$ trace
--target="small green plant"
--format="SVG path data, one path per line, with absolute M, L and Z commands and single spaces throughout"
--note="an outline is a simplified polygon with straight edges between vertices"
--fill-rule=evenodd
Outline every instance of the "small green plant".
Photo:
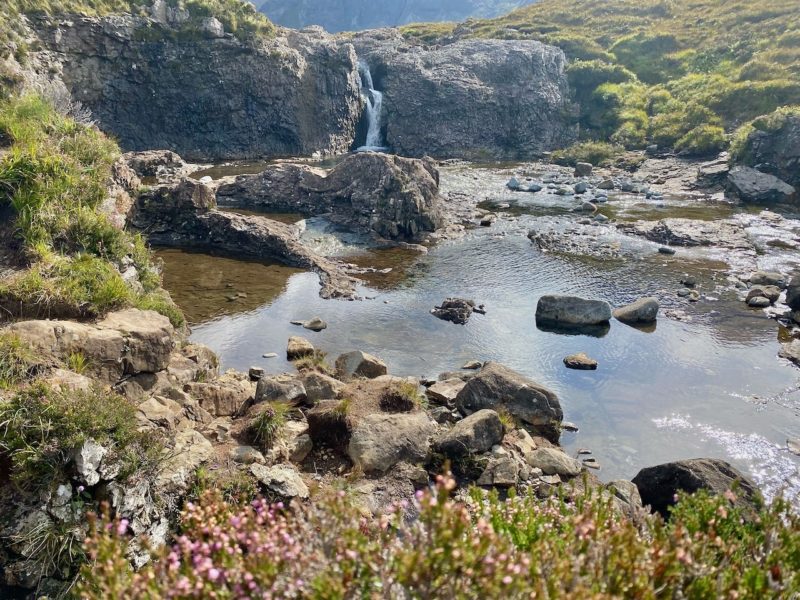
M 392 383 L 380 396 L 379 403 L 381 410 L 388 412 L 407 412 L 426 407 L 426 400 L 419 391 L 419 386 L 414 383 L 407 381 Z
M 68 355 L 66 363 L 68 369 L 78 374 L 85 374 L 89 369 L 91 365 L 90 360 L 81 352 L 73 352 Z
M 587 162 L 597 166 L 608 162 L 622 154 L 624 149 L 622 147 L 603 142 L 579 142 L 565 149 L 554 152 L 551 159 L 557 164 L 573 166 L 579 162 Z
M 314 350 L 314 352 L 292 362 L 297 370 L 302 372 L 311 371 L 315 371 L 327 375 L 334 375 L 334 370 L 326 360 L 327 354 L 320 350 Z
M 138 431 L 134 404 L 110 391 L 100 390 L 63 392 L 38 383 L 16 393 L 10 400 L 0 404 L 0 450 L 11 460 L 11 478 L 20 488 L 36 490 L 66 476 L 66 470 L 72 458 L 72 453 L 90 438 L 108 448 L 111 456 L 116 457 L 123 463 L 123 469 L 135 460 L 139 470 L 142 466 L 139 456 L 152 456 L 148 449 L 158 447 L 151 438 Z
M 290 405 L 283 402 L 270 402 L 259 408 L 257 413 L 250 423 L 248 429 L 253 442 L 266 451 L 271 448 L 280 432 L 282 428 L 286 423 L 288 416 L 291 411 Z
M 519 420 L 506 408 L 500 408 L 497 412 L 500 420 L 506 432 L 516 429 L 520 426 Z
M 0 332 L 0 389 L 7 389 L 16 385 L 28 377 L 35 366 L 36 362 L 34 354 L 30 348 L 20 340 L 17 335 L 6 332 Z

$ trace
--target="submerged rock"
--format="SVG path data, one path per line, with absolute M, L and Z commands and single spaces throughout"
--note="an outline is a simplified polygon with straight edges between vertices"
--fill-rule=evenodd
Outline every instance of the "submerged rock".
M 607 302 L 598 300 L 589 300 L 574 296 L 556 295 L 544 295 L 538 300 L 536 312 L 536 320 L 549 324 L 575 326 L 588 325 L 596 325 L 607 323 L 612 317 L 611 307 Z
M 455 298 L 448 298 L 440 305 L 431 310 L 431 314 L 440 319 L 458 324 L 466 324 L 475 309 L 475 305 L 474 301 Z
M 598 362 L 582 352 L 580 353 L 571 355 L 564 358 L 563 361 L 567 368 L 577 370 L 596 370 L 598 366 Z
M 751 514 L 756 510 L 759 502 L 757 489 L 745 476 L 725 461 L 714 459 L 693 459 L 669 463 L 642 469 L 632 481 L 637 487 L 644 505 L 648 505 L 667 519 L 669 507 L 675 504 L 675 495 L 680 492 L 692 493 L 704 489 L 715 495 L 722 494 L 735 487 L 736 504 Z
M 479 372 L 469 380 L 456 397 L 456 406 L 462 414 L 470 414 L 483 409 L 499 410 L 504 409 L 527 425 L 535 434 L 540 435 L 555 443 L 558 441 L 563 413 L 557 396 L 550 390 L 498 363 L 488 361 Z

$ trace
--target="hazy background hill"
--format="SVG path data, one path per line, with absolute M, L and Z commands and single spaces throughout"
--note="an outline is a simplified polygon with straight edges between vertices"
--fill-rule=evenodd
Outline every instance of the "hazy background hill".
M 332 32 L 360 30 L 388 26 L 395 26 L 415 22 L 459 21 L 471 17 L 494 17 L 507 13 L 516 8 L 529 4 L 532 0 L 263 0 L 258 6 L 273 22 L 288 27 L 299 28 L 311 25 L 320 25 Z

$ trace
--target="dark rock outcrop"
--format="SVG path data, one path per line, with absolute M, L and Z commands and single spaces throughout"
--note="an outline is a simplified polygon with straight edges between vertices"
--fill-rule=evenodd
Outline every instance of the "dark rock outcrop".
M 736 504 L 750 513 L 758 506 L 758 493 L 754 485 L 741 473 L 725 461 L 714 459 L 689 459 L 642 469 L 632 481 L 637 487 L 644 505 L 650 505 L 653 511 L 667 518 L 669 507 L 675 504 L 675 495 L 679 492 L 693 493 L 703 489 L 713 494 L 722 494 L 735 487 Z
M 126 150 L 169 149 L 191 159 L 240 158 L 273 155 L 309 155 L 316 151 L 335 153 L 349 149 L 362 111 L 355 52 L 350 44 L 341 43 L 320 31 L 292 32 L 283 30 L 276 38 L 245 43 L 223 32 L 221 37 L 208 27 L 194 28 L 188 24 L 175 28 L 152 18 L 125 16 L 98 18 L 71 16 L 67 18 L 41 18 L 33 22 L 44 49 L 49 50 L 60 65 L 61 77 L 75 99 L 91 110 L 101 128 L 115 136 Z
M 154 245 L 195 248 L 211 248 L 240 257 L 278 261 L 291 266 L 312 269 L 319 274 L 322 285 L 321 296 L 328 298 L 355 296 L 355 280 L 346 274 L 340 265 L 311 251 L 300 242 L 298 230 L 292 226 L 262 217 L 227 213 L 217 210 L 213 189 L 207 186 L 185 178 L 178 184 L 155 187 L 140 194 L 128 219 L 130 225 L 146 233 L 150 242 Z
M 762 203 L 775 203 L 791 201 L 796 193 L 795 188 L 778 178 L 772 175 L 747 166 L 737 166 L 730 170 L 728 177 L 728 189 L 745 202 Z
M 442 223 L 438 197 L 439 174 L 431 159 L 409 159 L 371 152 L 350 155 L 329 172 L 304 164 L 284 163 L 273 166 L 259 174 L 240 176 L 231 183 L 221 185 L 217 190 L 217 199 L 221 204 L 270 212 L 293 212 L 310 216 L 324 214 L 332 221 L 352 229 L 372 232 L 388 239 L 414 239 L 421 233 L 435 231 Z
M 488 361 L 480 371 L 470 379 L 456 397 L 456 405 L 462 414 L 469 414 L 485 409 L 499 410 L 503 408 L 529 426 L 535 435 L 540 435 L 554 443 L 558 442 L 563 414 L 558 397 L 550 390 L 498 363 Z
M 775 176 L 796 188 L 800 185 L 800 111 L 795 114 L 787 114 L 765 129 L 759 129 L 759 120 L 756 120 L 754 128 L 747 137 L 741 150 L 736 158 L 738 163 L 756 168 L 761 171 Z
M 535 41 L 521 40 L 468 40 L 429 49 L 410 45 L 397 30 L 381 30 L 364 33 L 353 38 L 359 57 L 370 66 L 376 90 L 382 91 L 386 142 L 397 153 L 409 156 L 429 155 L 439 158 L 527 158 L 568 144 L 575 136 L 569 121 L 568 86 L 564 70 L 566 61 L 562 50 Z

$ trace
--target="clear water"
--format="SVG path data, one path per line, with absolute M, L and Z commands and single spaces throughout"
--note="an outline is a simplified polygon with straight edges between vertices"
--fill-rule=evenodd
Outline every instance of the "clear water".
M 565 434 L 561 440 L 569 451 L 588 447 L 602 464 L 602 479 L 632 478 L 640 468 L 667 461 L 700 456 L 725 458 L 751 474 L 772 495 L 784 489 L 793 496 L 800 493 L 800 460 L 786 451 L 786 437 L 800 437 L 800 371 L 777 356 L 781 332 L 775 322 L 746 307 L 728 287 L 726 263 L 701 251 L 662 256 L 647 242 L 631 242 L 633 250 L 622 259 L 606 260 L 542 253 L 525 237 L 529 227 L 549 218 L 556 227 L 575 220 L 535 209 L 442 244 L 423 256 L 406 250 L 359 251 L 347 261 L 392 271 L 367 275 L 361 294 L 372 299 L 352 302 L 320 300 L 316 275 L 253 263 L 165 253 L 166 285 L 179 305 L 192 310 L 193 338 L 218 352 L 225 367 L 244 369 L 258 364 L 274 374 L 293 369 L 284 359 L 287 337 L 302 334 L 333 357 L 356 348 L 381 356 L 395 375 L 431 376 L 460 367 L 467 359 L 499 360 L 558 393 L 567 419 L 580 427 L 578 434 Z M 537 299 L 544 293 L 565 293 L 604 299 L 617 306 L 645 295 L 657 295 L 666 307 L 676 303 L 677 282 L 687 273 L 697 278 L 699 291 L 715 300 L 682 307 L 692 320 L 679 322 L 662 316 L 653 331 L 638 330 L 614 321 L 602 336 L 566 335 L 537 329 L 534 316 Z M 465 327 L 439 321 L 428 312 L 449 295 L 470 298 L 486 304 L 487 315 L 474 315 Z M 567 371 L 561 361 L 566 355 L 583 351 L 600 362 L 597 372 Z M 194 311 L 198 296 L 196 281 L 208 275 L 216 301 Z M 289 321 L 316 316 L 326 319 L 330 328 L 317 334 L 292 325 Z M 248 295 L 240 306 L 225 299 L 230 278 Z M 262 354 L 276 352 L 280 358 L 264 359 Z M 729 216 L 730 207 L 720 207 L 720 215 Z

